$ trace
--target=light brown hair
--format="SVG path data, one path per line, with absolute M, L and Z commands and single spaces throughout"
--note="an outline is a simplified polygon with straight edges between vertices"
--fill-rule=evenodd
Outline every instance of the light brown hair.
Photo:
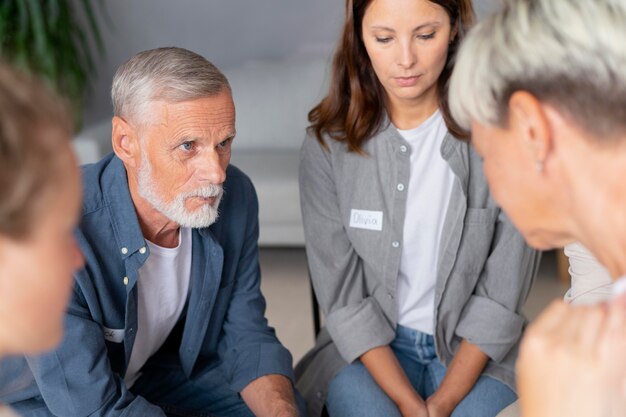
M 45 199 L 54 188 L 54 184 L 61 180 L 66 171 L 64 164 L 68 164 L 69 139 L 71 135 L 72 123 L 67 111 L 67 105 L 49 91 L 47 87 L 29 76 L 19 73 L 0 62 L 0 234 L 17 239 L 26 238 L 32 230 L 32 223 L 44 204 Z
M 363 143 L 379 131 L 385 118 L 385 92 L 374 71 L 362 39 L 362 23 L 365 12 L 372 0 L 347 0 L 345 21 L 342 36 L 334 56 L 329 94 L 315 107 L 308 114 L 310 125 L 308 129 L 322 144 L 324 135 L 345 143 L 350 151 L 362 152 Z M 445 9 L 450 19 L 451 29 L 457 25 L 458 31 L 457 35 L 449 46 L 446 64 L 438 80 L 439 105 L 448 129 L 455 137 L 465 139 L 470 135 L 451 118 L 447 98 L 448 82 L 453 69 L 454 58 L 459 45 L 466 32 L 473 23 L 474 15 L 471 0 L 429 0 Z

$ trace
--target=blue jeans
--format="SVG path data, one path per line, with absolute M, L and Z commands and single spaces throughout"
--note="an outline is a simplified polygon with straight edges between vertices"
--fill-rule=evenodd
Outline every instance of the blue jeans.
M 180 367 L 174 365 L 159 367 L 152 366 L 148 369 L 142 369 L 142 375 L 130 390 L 136 395 L 140 395 L 153 404 L 157 405 L 164 410 L 168 417 L 255 417 L 244 402 L 238 392 L 231 390 L 225 376 L 219 367 L 195 373 L 193 380 L 188 379 Z M 294 391 L 298 407 L 301 413 L 305 412 L 305 402 L 296 390 Z
M 363 364 L 357 360 L 340 371 L 331 382 L 326 401 L 326 407 L 330 417 L 376 417 L 380 416 L 391 417 L 402 417 L 396 405 L 382 390 L 373 379 Z M 398 325 L 396 337 L 391 344 L 391 347 L 414 388 L 422 398 L 426 399 L 434 393 L 441 383 L 446 373 L 446 368 L 438 359 L 435 352 L 433 337 L 429 335 Z M 516 393 L 503 383 L 495 379 L 482 375 L 468 394 L 457 406 L 450 417 L 494 417 L 503 409 L 517 399 Z

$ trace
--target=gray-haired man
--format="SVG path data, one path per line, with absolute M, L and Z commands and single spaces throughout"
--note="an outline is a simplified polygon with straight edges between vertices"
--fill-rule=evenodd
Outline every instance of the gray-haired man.
M 75 291 L 65 321 L 66 336 L 60 347 L 50 354 L 27 359 L 37 383 L 7 399 L 24 415 L 97 416 L 251 416 L 298 416 L 292 380 L 292 359 L 264 318 L 265 302 L 259 287 L 257 197 L 249 178 L 229 163 L 235 128 L 235 110 L 228 82 L 221 72 L 201 56 L 181 48 L 162 48 L 139 53 L 120 67 L 114 78 L 112 93 L 115 112 L 112 122 L 113 153 L 97 163 L 83 168 L 84 190 L 83 216 L 77 235 L 87 266 L 76 275 Z

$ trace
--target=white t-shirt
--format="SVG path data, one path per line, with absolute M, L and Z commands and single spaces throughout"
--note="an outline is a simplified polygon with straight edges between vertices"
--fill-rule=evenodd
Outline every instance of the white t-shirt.
M 397 283 L 398 323 L 402 325 L 427 334 L 433 334 L 434 318 L 434 294 L 437 272 L 437 266 L 442 229 L 452 190 L 454 175 L 451 169 L 440 153 L 442 142 L 448 131 L 440 111 L 438 110 L 416 129 L 398 131 L 411 146 L 410 165 L 410 175 L 403 232 L 403 241 L 400 267 Z
M 129 389 L 141 375 L 140 370 L 146 362 L 163 344 L 179 319 L 187 300 L 191 269 L 192 237 L 191 229 L 180 227 L 179 245 L 174 248 L 164 248 L 147 241 L 149 251 L 149 257 L 139 270 L 138 286 L 138 315 L 137 332 L 124 381 Z

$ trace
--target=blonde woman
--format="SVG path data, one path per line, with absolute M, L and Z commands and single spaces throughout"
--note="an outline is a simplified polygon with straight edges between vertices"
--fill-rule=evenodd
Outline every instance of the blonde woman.
M 450 97 L 453 116 L 463 126 L 472 129 L 472 144 L 484 160 L 484 170 L 494 197 L 533 247 L 547 249 L 579 241 L 603 264 L 614 281 L 626 276 L 626 93 L 626 0 L 510 0 L 505 9 L 473 29 L 463 46 L 451 82 Z M 521 408 L 524 417 L 621 416 L 626 413 L 626 362 L 622 359 L 626 348 L 626 298 L 617 291 L 612 302 L 587 306 L 568 305 L 561 301 L 555 302 L 530 328 L 523 343 L 517 368 Z M 623 280 L 615 285 L 623 288 Z

